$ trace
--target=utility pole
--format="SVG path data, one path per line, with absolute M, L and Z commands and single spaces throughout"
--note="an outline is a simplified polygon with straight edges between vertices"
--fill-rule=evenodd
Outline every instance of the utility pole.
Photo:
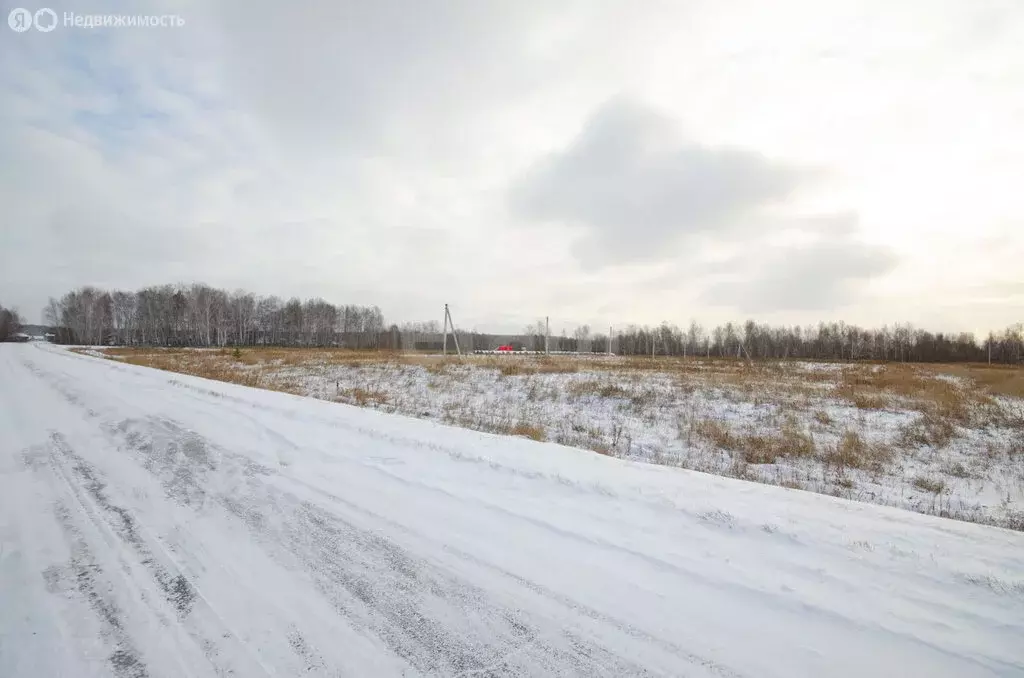
M 544 350 L 545 354 L 549 354 L 549 337 L 550 333 L 549 326 L 549 318 L 547 315 L 545 318 L 545 331 Z
M 612 354 L 612 328 L 611 325 L 609 328 L 608 341 L 607 353 L 610 357 Z
M 449 326 L 450 326 L 457 353 L 460 358 L 461 356 L 461 351 L 458 343 L 458 339 L 451 316 L 448 304 L 445 304 L 444 317 L 443 355 L 447 355 L 447 339 Z

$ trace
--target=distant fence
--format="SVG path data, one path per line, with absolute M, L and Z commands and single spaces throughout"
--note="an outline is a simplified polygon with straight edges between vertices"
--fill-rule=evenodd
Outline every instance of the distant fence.
M 546 344 L 544 335 L 510 334 L 491 334 L 457 331 L 455 335 L 449 334 L 446 344 L 442 333 L 428 333 L 395 331 L 382 333 L 380 347 L 388 349 L 437 352 L 442 351 L 446 345 L 448 352 L 455 352 L 455 337 L 458 339 L 459 350 L 463 353 L 508 353 L 513 352 L 523 354 L 577 354 L 608 353 L 608 341 L 604 338 L 585 340 L 562 336 L 548 336 Z M 514 351 L 498 351 L 499 346 L 511 346 Z M 612 351 L 614 354 L 618 342 L 612 339 Z
M 499 350 L 475 350 L 471 352 L 476 355 L 504 355 L 508 356 L 523 355 L 578 355 L 576 356 L 607 355 L 604 353 L 588 351 L 583 352 L 579 351 L 554 351 L 514 350 L 507 350 L 503 351 Z

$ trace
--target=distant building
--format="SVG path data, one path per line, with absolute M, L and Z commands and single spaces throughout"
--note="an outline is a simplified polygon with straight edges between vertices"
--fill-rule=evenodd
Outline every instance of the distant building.
M 56 337 L 55 328 L 43 325 L 22 325 L 19 329 L 21 333 L 28 335 L 32 341 L 55 341 Z

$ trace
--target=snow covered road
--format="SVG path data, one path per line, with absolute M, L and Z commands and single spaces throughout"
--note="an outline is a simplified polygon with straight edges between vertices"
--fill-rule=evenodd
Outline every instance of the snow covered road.
M 606 458 L 590 452 L 473 432 L 378 412 L 134 367 L 39 345 L 0 345 L 0 676 L 475 676 L 1024 676 L 1024 534 L 685 471 Z

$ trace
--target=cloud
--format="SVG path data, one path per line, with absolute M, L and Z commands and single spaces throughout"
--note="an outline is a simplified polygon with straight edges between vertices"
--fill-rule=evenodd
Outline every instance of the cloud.
M 585 264 L 619 263 L 668 256 L 676 243 L 685 235 L 740 227 L 766 207 L 783 202 L 810 175 L 807 171 L 772 161 L 755 152 L 736 148 L 712 147 L 679 138 L 669 120 L 653 110 L 621 98 L 613 100 L 594 113 L 577 138 L 565 149 L 549 156 L 528 171 L 511 190 L 512 210 L 522 217 L 582 227 L 584 234 L 576 252 Z
M 874 278 L 893 271 L 898 262 L 897 257 L 886 248 L 861 242 L 856 239 L 855 217 L 851 215 L 836 215 L 798 221 L 790 226 L 810 242 L 768 245 L 761 240 L 752 242 L 745 253 L 728 262 L 728 268 L 734 271 L 733 278 L 708 285 L 700 296 L 701 301 L 709 305 L 730 306 L 743 313 L 756 314 L 783 311 L 834 311 L 856 300 L 863 287 Z
M 542 15 L 554 9 L 535 0 L 511 3 L 482 3 L 471 0 L 431 3 L 396 0 L 284 3 L 273 0 L 225 0 L 211 6 L 209 21 L 217 27 L 220 62 L 226 85 L 264 124 L 279 144 L 296 152 L 313 152 L 343 145 L 350 154 L 367 154 L 383 145 L 428 143 L 432 136 L 458 133 L 453 123 L 489 100 L 504 99 L 512 89 L 520 94 L 540 79 L 529 75 L 531 66 L 524 48 L 526 34 Z
M 0 35 L 0 297 L 32 315 L 49 297 L 86 283 L 124 287 L 193 280 L 285 296 L 318 295 L 337 302 L 379 304 L 391 320 L 430 318 L 448 301 L 461 322 L 515 324 L 547 314 L 602 324 L 695 316 L 707 323 L 725 319 L 735 308 L 820 307 L 826 299 L 853 300 L 843 315 L 869 323 L 904 299 L 935 308 L 947 285 L 967 300 L 983 293 L 966 285 L 1014 279 L 1021 251 L 1021 197 L 1013 189 L 1024 152 L 1015 113 L 1021 89 L 1020 8 L 1008 8 L 988 17 L 971 3 L 937 9 L 922 1 L 865 8 L 788 0 L 770 7 L 743 0 L 747 22 L 736 24 L 736 10 L 712 3 L 656 3 L 638 8 L 585 2 L 435 3 L 374 2 L 282 3 L 269 0 L 96 0 L 88 12 L 183 16 L 181 29 L 76 29 Z M 1006 233 L 992 250 L 966 247 L 999 227 Z M 861 219 L 829 217 L 816 225 L 804 215 L 854 209 Z M 894 248 L 901 266 L 888 275 L 894 255 L 873 246 L 872 241 Z M 974 326 L 979 316 L 967 305 L 955 316 Z M 1008 302 L 990 318 L 1020 315 Z

